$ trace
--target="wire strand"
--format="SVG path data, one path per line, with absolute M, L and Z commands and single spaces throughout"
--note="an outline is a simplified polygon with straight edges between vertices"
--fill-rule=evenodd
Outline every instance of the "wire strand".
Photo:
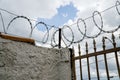
M 120 2 L 118 1 L 116 1 L 115 5 L 111 6 L 112 7 L 107 8 L 104 10 L 100 12 L 96 11 L 93 12 L 93 15 L 88 17 L 84 19 L 78 19 L 77 22 L 74 23 L 70 25 L 63 25 L 65 26 L 61 27 L 62 33 L 61 35 L 62 39 L 60 40 L 64 40 L 62 41 L 64 45 L 65 43 L 65 47 L 69 47 L 73 44 L 82 42 L 84 39 L 91 39 L 96 38 L 102 34 L 107 33 L 113 33 L 119 30 L 120 29 L 120 25 L 116 28 L 112 30 L 107 30 L 109 31 L 103 30 L 104 25 L 103 27 L 103 20 L 101 15 L 102 13 L 112 9 L 113 8 L 117 7 L 116 8 L 116 10 L 119 15 L 120 15 L 120 11 L 118 9 L 119 4 L 120 6 Z M 56 30 L 57 32 L 58 30 L 60 28 L 53 25 L 49 25 L 43 22 L 38 21 L 33 19 L 31 19 L 25 16 L 20 16 L 14 13 L 4 9 L 0 8 L 0 11 L 3 11 L 15 16 L 10 22 L 7 27 L 9 27 L 12 22 L 18 18 L 23 18 L 27 20 L 30 24 L 30 25 L 32 28 L 31 27 L 31 31 L 30 35 L 32 35 L 33 30 L 35 26 L 33 27 L 31 20 L 32 21 L 38 22 L 36 23 L 39 24 L 46 25 L 43 27 L 46 27 L 47 32 L 44 36 L 43 39 L 43 43 L 46 43 L 48 40 L 48 38 L 51 37 L 51 36 L 49 36 L 49 32 L 52 28 L 56 29 L 55 33 L 54 31 L 52 35 L 52 36 L 51 41 L 51 46 L 56 46 L 56 45 L 58 46 L 57 40 L 55 38 L 56 36 L 55 35 L 57 34 Z M 93 18 L 93 23 L 95 27 L 99 30 L 96 34 L 90 35 L 88 35 L 87 30 L 87 26 L 85 20 L 89 19 L 92 18 Z M 77 24 L 77 29 L 78 27 L 77 31 L 78 30 L 80 34 L 78 35 L 82 35 L 82 38 L 79 38 L 78 40 L 74 40 L 76 39 L 75 36 L 76 35 L 74 31 L 73 33 L 73 28 L 72 30 L 71 26 L 74 25 Z M 98 22 L 95 20 L 95 16 L 98 15 L 99 15 L 101 22 L 101 26 L 97 26 L 99 25 L 95 22 Z M 84 24 L 84 30 L 85 28 L 84 32 L 82 31 L 80 26 L 79 25 L 80 22 L 83 22 Z M 65 32 L 65 28 L 69 29 L 70 33 L 69 37 L 68 34 L 66 37 Z M 5 30 L 4 24 L 4 21 L 2 23 Z M 3 31 L 6 33 L 8 32 L 5 32 L 6 30 Z M 1 16 L 3 15 L 1 14 L 0 14 Z

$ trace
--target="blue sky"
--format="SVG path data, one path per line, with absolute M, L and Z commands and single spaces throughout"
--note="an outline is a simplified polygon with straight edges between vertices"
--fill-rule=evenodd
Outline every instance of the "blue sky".
M 41 21 L 46 23 L 50 25 L 53 25 L 57 27 L 61 26 L 68 22 L 68 20 L 71 20 L 69 19 L 73 20 L 74 20 L 74 19 L 76 16 L 76 14 L 78 10 L 74 7 L 72 3 L 69 4 L 64 6 L 60 6 L 57 10 L 57 14 L 53 16 L 53 17 L 49 19 L 45 18 L 39 18 L 38 21 Z

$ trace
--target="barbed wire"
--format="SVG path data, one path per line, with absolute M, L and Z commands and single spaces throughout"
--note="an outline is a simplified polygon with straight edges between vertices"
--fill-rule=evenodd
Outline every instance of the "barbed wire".
M 68 47 L 72 44 L 76 43 L 80 43 L 82 41 L 86 38 L 90 38 L 88 39 L 92 38 L 90 39 L 96 38 L 102 34 L 109 33 L 113 33 L 119 30 L 120 29 L 120 25 L 118 25 L 118 27 L 114 29 L 110 30 L 106 30 L 102 29 L 104 28 L 103 22 L 104 24 L 103 19 L 103 18 L 101 14 L 104 12 L 105 12 L 113 8 L 116 8 L 116 10 L 119 16 L 120 14 L 120 10 L 119 12 L 118 6 L 120 6 L 120 1 L 116 1 L 114 6 L 112 6 L 100 12 L 98 11 L 94 11 L 92 15 L 92 16 L 89 17 L 84 19 L 80 18 L 77 20 L 77 23 L 74 23 L 70 25 L 66 25 L 68 29 L 69 28 L 70 29 L 72 34 L 70 35 L 72 38 L 72 40 L 67 38 L 69 36 L 65 36 L 65 35 L 63 32 L 62 35 L 63 37 L 61 38 L 63 38 L 68 42 L 70 42 L 70 44 L 67 44 L 67 48 Z M 87 32 L 88 28 L 87 30 L 86 20 L 93 18 L 92 19 L 94 20 L 92 20 L 94 24 L 99 31 L 96 35 L 94 32 L 94 35 L 90 35 L 92 36 L 88 35 L 87 36 L 88 33 Z M 77 25 L 76 26 L 80 34 L 78 34 L 84 36 L 81 38 L 78 39 L 80 40 L 75 41 L 75 32 L 73 32 L 72 27 L 73 25 Z M 95 17 L 96 15 L 100 17 L 100 24 L 101 22 L 100 27 L 98 24 L 96 20 L 95 21 Z M 83 23 L 84 27 L 84 31 L 83 32 L 79 24 L 79 23 Z M 62 27 L 65 28 L 61 30 L 63 30 L 66 28 Z
M 8 13 L 16 17 L 17 16 L 21 16 L 19 15 L 14 13 L 4 9 L 0 8 L 0 11 L 3 11 Z M 39 23 L 39 21 L 31 18 L 26 17 L 31 21 L 34 21 L 38 23 Z M 55 26 L 55 25 L 45 24 L 50 27 L 59 28 Z M 25 17 L 25 16 L 24 15 L 24 17 Z
M 119 30 L 120 29 L 120 25 L 118 25 L 118 27 L 112 30 L 106 30 L 102 29 L 104 28 L 103 22 L 104 24 L 103 20 L 102 13 L 112 9 L 113 8 L 117 8 L 115 9 L 117 12 L 119 16 L 120 14 L 120 10 L 119 12 L 118 6 L 120 6 L 120 1 L 117 0 L 115 3 L 116 4 L 100 12 L 98 11 L 94 11 L 92 15 L 93 16 L 88 17 L 84 19 L 80 18 L 77 20 L 78 21 L 70 25 L 65 25 L 62 27 L 61 28 L 62 32 L 61 35 L 62 39 L 61 39 L 63 42 L 65 46 L 66 47 L 70 47 L 72 44 L 79 43 L 85 39 L 88 38 L 96 38 L 102 34 L 107 33 L 113 33 Z M 9 34 L 8 31 L 10 27 L 11 24 L 16 20 L 20 18 L 27 20 L 30 26 L 30 31 L 29 38 L 31 38 L 34 31 L 36 27 L 40 26 L 38 25 L 42 25 L 44 26 L 46 30 L 44 31 L 47 31 L 43 33 L 45 33 L 42 39 L 42 40 L 39 41 L 42 42 L 42 43 L 45 44 L 49 41 L 50 38 L 51 42 L 50 45 L 53 47 L 57 47 L 59 43 L 58 44 L 58 39 L 55 38 L 57 38 L 56 35 L 58 35 L 59 29 L 60 28 L 53 25 L 49 25 L 43 22 L 32 19 L 29 18 L 25 16 L 21 16 L 7 10 L 0 8 L 0 17 L 2 24 L 4 32 L 4 33 Z M 87 32 L 88 32 L 87 26 L 86 24 L 86 20 L 89 20 L 87 19 L 92 19 L 94 26 L 96 26 L 96 27 L 99 31 L 95 34 L 90 36 Z M 15 18 L 14 16 L 8 24 L 7 27 L 5 26 L 4 21 L 2 14 L 2 10 L 3 11 L 15 16 Z M 72 28 L 71 26 L 72 26 L 75 25 L 79 33 L 79 35 L 83 36 L 82 37 L 78 37 L 78 40 L 75 40 L 75 33 Z M 99 26 L 95 18 L 96 15 L 99 16 L 100 20 L 100 24 Z M 69 31 L 69 33 L 67 34 L 72 34 L 68 36 L 68 35 L 66 37 L 65 32 L 66 34 L 65 30 L 68 29 Z M 84 27 L 84 31 L 82 30 L 80 24 L 78 23 L 83 23 Z M 50 32 L 53 27 L 54 30 L 52 34 L 52 36 L 50 36 Z M 36 23 L 37 24 L 33 25 L 32 21 L 35 21 Z M 72 38 L 67 38 L 70 37 Z
M 16 14 L 4 9 L 0 8 L 0 19 L 1 17 L 2 26 L 4 30 L 4 32 L 2 33 L 9 34 L 11 33 L 8 33 L 8 31 L 10 27 L 11 24 L 16 20 L 20 18 L 27 20 L 30 26 L 30 31 L 29 38 L 31 38 L 34 30 L 37 26 L 41 24 L 42 25 L 45 27 L 47 32 L 45 34 L 41 41 L 39 39 L 39 43 L 40 42 L 43 44 L 47 43 L 49 36 L 49 31 L 53 28 L 57 28 L 58 30 L 58 27 L 56 27 L 53 25 L 49 25 L 41 21 L 36 21 L 38 20 L 31 19 L 25 16 L 21 16 Z M 12 18 L 8 24 L 7 27 L 5 26 L 2 14 L 1 10 L 2 11 L 7 12 L 8 13 L 14 16 L 16 16 Z M 35 26 L 33 26 L 32 21 L 35 21 L 36 22 Z M 15 35 L 18 36 L 20 35 Z M 13 33 L 12 35 L 14 35 Z M 37 41 L 38 41 L 38 40 L 37 39 Z
M 120 5 L 120 1 L 118 0 L 117 0 L 115 4 L 115 5 L 112 6 L 107 8 L 100 12 L 101 13 L 103 13 L 113 8 L 115 8 L 115 7 Z M 93 17 L 94 16 L 90 16 L 84 19 L 82 20 L 87 20 Z M 76 22 L 71 24 L 68 26 L 72 26 L 78 23 Z M 118 12 L 120 13 L 118 9 L 117 7 Z

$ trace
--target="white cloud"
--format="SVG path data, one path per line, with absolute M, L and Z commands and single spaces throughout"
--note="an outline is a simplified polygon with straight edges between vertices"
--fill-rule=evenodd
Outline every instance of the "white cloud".
M 37 17 L 44 18 L 50 18 L 56 14 L 57 14 L 57 8 L 58 8 L 62 5 L 68 4 L 69 2 L 69 0 L 68 1 L 64 0 L 59 0 L 61 1 L 55 0 L 51 0 L 53 1 L 47 0 L 18 0 L 20 1 L 16 0 L 1 0 L 0 3 L 0 8 L 2 8 L 17 14 L 19 15 L 23 15 L 27 16 L 31 18 L 39 18 Z
M 84 10 L 82 9 L 87 9 L 88 7 L 95 6 L 96 2 L 98 2 L 98 0 L 91 0 L 93 1 L 89 0 L 90 1 L 86 0 L 74 0 L 72 1 L 74 5 L 77 9 L 81 11 L 81 9 Z M 89 2 L 89 6 L 88 4 Z
M 57 9 L 61 6 L 62 6 L 66 5 L 70 3 L 70 0 L 59 0 L 61 1 L 55 0 L 50 1 L 48 0 L 18 0 L 20 1 L 16 0 L 0 0 L 0 8 L 4 9 L 16 14 L 21 16 L 21 15 L 25 16 L 29 18 L 35 19 L 40 18 L 52 18 L 56 13 L 57 15 Z M 27 21 L 27 20 L 19 18 L 20 19 L 17 19 L 11 23 L 10 27 L 7 32 L 11 34 L 13 34 L 25 37 L 29 37 L 30 30 L 30 26 L 28 22 Z M 15 16 L 12 15 L 6 12 L 2 11 L 1 11 L 4 21 L 5 27 L 6 29 L 9 23 Z M 34 33 L 32 36 L 34 38 L 41 41 L 44 36 L 43 32 L 38 31 L 37 28 L 35 28 Z M 0 19 L 0 27 L 1 25 L 0 31 L 3 32 L 2 22 L 1 21 L 1 17 Z M 34 26 L 36 22 L 35 21 L 31 21 L 33 26 Z M 52 35 L 51 32 L 50 35 Z

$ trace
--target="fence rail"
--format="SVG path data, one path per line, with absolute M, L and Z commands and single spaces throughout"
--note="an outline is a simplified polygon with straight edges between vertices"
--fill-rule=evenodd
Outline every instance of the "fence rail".
M 103 37 L 102 42 L 102 46 L 103 50 L 99 51 L 96 51 L 97 48 L 95 39 L 93 39 L 93 44 L 94 48 L 93 46 L 94 52 L 92 53 L 87 52 L 89 51 L 88 47 L 88 43 L 86 42 L 85 48 L 86 46 L 86 52 L 85 50 L 86 54 L 84 55 L 82 55 L 81 52 L 80 43 L 78 46 L 78 52 L 79 56 L 75 56 L 75 54 L 74 50 L 75 50 L 73 47 L 72 60 L 72 72 L 73 80 L 74 80 L 78 79 L 75 77 L 79 77 L 81 79 L 79 80 L 84 80 L 83 77 L 83 68 L 84 68 L 82 64 L 82 59 L 86 59 L 87 61 L 86 65 L 87 67 L 87 72 L 89 73 L 86 73 L 88 76 L 87 80 L 92 80 L 91 74 L 90 63 L 90 57 L 94 57 L 94 61 L 96 69 L 95 68 L 97 76 L 96 78 L 98 78 L 95 80 L 100 80 L 101 76 L 100 78 L 99 62 L 98 57 L 101 55 L 103 55 L 103 59 L 105 59 L 103 61 L 105 65 L 105 69 L 106 75 L 107 80 L 111 80 L 109 79 L 114 77 L 113 76 L 111 77 L 109 68 L 108 63 L 108 61 L 107 54 L 114 53 L 114 57 L 112 58 L 115 58 L 115 64 L 112 65 L 116 65 L 116 67 L 117 71 L 116 69 L 119 78 L 120 80 L 120 60 L 118 56 L 118 51 L 120 51 L 120 47 L 116 47 L 117 42 L 116 44 L 115 39 L 115 37 L 113 33 L 112 35 L 112 40 L 109 42 L 112 42 L 113 48 L 107 49 L 106 48 L 106 42 L 105 44 L 106 39 L 108 39 L 107 37 Z M 80 75 L 78 76 L 76 76 L 78 71 L 76 73 L 76 69 L 75 65 L 76 67 L 75 61 L 76 61 L 79 60 L 79 68 L 80 72 L 79 70 Z

